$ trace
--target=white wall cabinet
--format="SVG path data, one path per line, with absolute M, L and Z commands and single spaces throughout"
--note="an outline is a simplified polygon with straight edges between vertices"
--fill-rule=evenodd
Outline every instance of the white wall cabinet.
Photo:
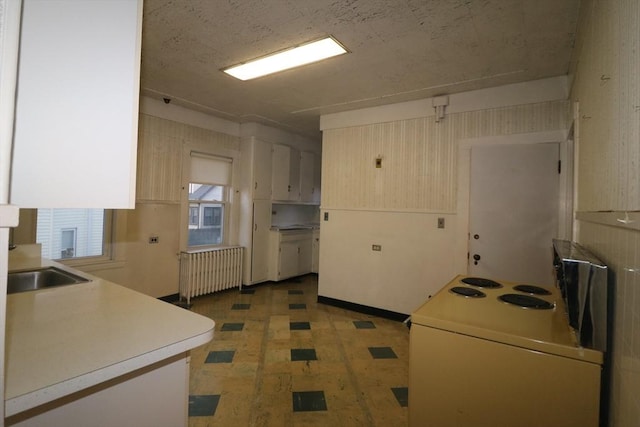
M 279 144 L 273 144 L 272 149 L 272 200 L 277 201 L 298 201 L 300 198 L 300 152 L 292 147 Z
M 269 279 L 275 281 L 283 280 L 288 278 L 310 273 L 312 266 L 312 230 L 290 230 L 284 231 L 271 231 L 271 253 L 278 255 L 272 257 L 269 272 Z
M 11 186 L 11 203 L 23 208 L 134 208 L 135 202 L 136 157 L 142 17 L 142 0 L 111 1 L 107 0 L 50 0 L 46 1 L 24 0 L 23 6 Z
M 270 253 L 269 245 L 271 221 L 271 186 L 272 173 L 271 144 L 257 139 L 252 136 L 241 141 L 241 169 L 245 178 L 241 185 L 241 197 L 239 241 L 245 249 L 243 284 L 253 284 L 263 282 L 268 280 Z
M 313 202 L 316 190 L 315 185 L 315 157 L 314 153 L 302 151 L 300 154 L 300 158 L 299 162 L 300 166 L 300 202 Z
M 254 200 L 271 200 L 272 184 L 272 148 L 270 143 L 264 142 L 253 138 L 251 155 L 252 159 L 253 197 Z

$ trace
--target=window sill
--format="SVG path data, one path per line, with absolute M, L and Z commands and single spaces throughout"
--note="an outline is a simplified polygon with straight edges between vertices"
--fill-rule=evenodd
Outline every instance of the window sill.
M 108 260 L 96 259 L 94 260 L 80 260 L 70 261 L 60 260 L 56 261 L 59 262 L 70 267 L 79 269 L 83 271 L 89 272 L 101 270 L 115 269 L 124 268 L 126 264 L 126 261 L 114 260 Z

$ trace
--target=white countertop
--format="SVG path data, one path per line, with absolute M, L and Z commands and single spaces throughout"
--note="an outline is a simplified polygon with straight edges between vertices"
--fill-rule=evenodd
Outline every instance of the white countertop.
M 87 283 L 8 295 L 7 304 L 5 394 L 5 416 L 10 416 L 179 354 L 206 343 L 213 338 L 214 322 L 210 319 L 110 282 L 47 260 L 31 259 L 9 265 L 14 270 L 51 265 L 79 274 L 93 280 Z

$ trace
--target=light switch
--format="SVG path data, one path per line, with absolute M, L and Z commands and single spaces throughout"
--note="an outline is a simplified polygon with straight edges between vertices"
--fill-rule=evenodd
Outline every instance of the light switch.
M 441 229 L 444 229 L 445 227 L 445 218 L 440 217 L 437 221 L 437 227 Z

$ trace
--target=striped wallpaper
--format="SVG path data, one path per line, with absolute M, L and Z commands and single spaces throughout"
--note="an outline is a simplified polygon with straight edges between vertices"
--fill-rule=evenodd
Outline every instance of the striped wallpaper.
M 453 114 L 438 123 L 432 117 L 404 120 L 339 129 L 325 130 L 323 135 L 322 188 L 322 209 L 350 209 L 452 213 L 456 211 L 457 173 L 457 142 L 461 139 L 547 131 L 569 128 L 569 101 L 556 101 L 541 103 Z M 376 158 L 382 158 L 382 168 L 376 168 Z

